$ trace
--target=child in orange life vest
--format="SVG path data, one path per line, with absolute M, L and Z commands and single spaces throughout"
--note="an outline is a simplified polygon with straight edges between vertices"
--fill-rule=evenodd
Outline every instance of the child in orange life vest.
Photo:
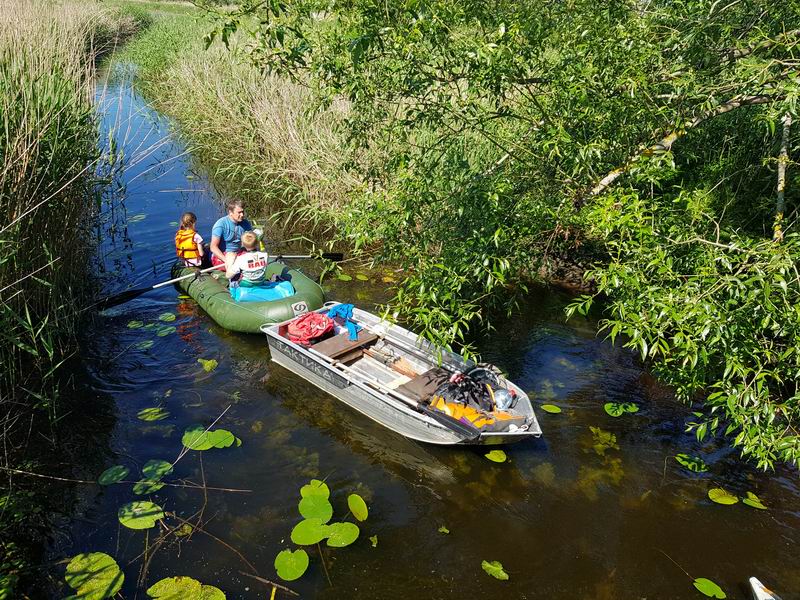
M 239 284 L 244 287 L 248 287 L 257 286 L 265 282 L 265 274 L 269 261 L 269 257 L 267 253 L 258 251 L 258 236 L 252 231 L 247 231 L 241 235 L 241 243 L 245 251 L 237 256 L 230 267 L 226 271 L 226 278 L 232 279 L 241 273 Z
M 195 227 L 197 219 L 195 213 L 187 212 L 181 216 L 180 227 L 176 233 L 175 238 L 175 243 L 177 256 L 182 259 L 186 267 L 197 267 L 201 266 L 204 253 L 202 237 L 195 231 Z

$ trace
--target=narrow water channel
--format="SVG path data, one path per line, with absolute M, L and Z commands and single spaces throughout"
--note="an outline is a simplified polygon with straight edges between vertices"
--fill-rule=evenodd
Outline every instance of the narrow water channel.
M 269 598 L 269 587 L 245 575 L 253 566 L 261 577 L 278 581 L 272 562 L 278 552 L 293 545 L 288 537 L 298 517 L 299 488 L 313 478 L 326 479 L 337 518 L 347 514 L 347 494 L 357 492 L 367 500 L 370 514 L 355 545 L 340 549 L 310 548 L 311 564 L 305 576 L 287 585 L 305 598 L 422 599 L 506 598 L 589 599 L 701 599 L 690 578 L 707 577 L 722 586 L 730 598 L 749 598 L 745 582 L 754 574 L 788 600 L 800 597 L 800 490 L 796 471 L 784 468 L 766 475 L 744 465 L 722 443 L 698 443 L 684 431 L 689 412 L 649 375 L 634 355 L 597 338 L 595 322 L 579 318 L 565 323 L 562 309 L 569 298 L 549 289 L 534 289 L 521 312 L 478 341 L 483 358 L 498 365 L 532 395 L 544 434 L 541 440 L 507 447 L 508 462 L 491 463 L 479 449 L 429 447 L 401 438 L 344 406 L 271 361 L 263 338 L 224 332 L 190 301 L 168 286 L 101 314 L 87 333 L 82 354 L 90 376 L 85 393 L 111 399 L 116 418 L 106 447 L 87 449 L 86 479 L 117 463 L 128 467 L 134 480 L 148 459 L 174 460 L 180 454 L 182 431 L 196 423 L 227 428 L 242 440 L 241 447 L 186 453 L 167 480 L 176 483 L 189 481 L 247 492 L 167 486 L 147 496 L 135 496 L 130 485 L 79 486 L 79 499 L 48 552 L 52 562 L 89 550 L 113 555 L 125 572 L 124 598 L 147 597 L 136 585 L 146 559 L 146 587 L 165 577 L 187 575 L 222 589 L 229 598 Z M 114 128 L 126 163 L 120 193 L 105 206 L 100 231 L 100 261 L 108 293 L 169 278 L 175 224 L 183 210 L 195 211 L 204 238 L 222 209 L 211 184 L 182 145 L 170 137 L 170 121 L 152 110 L 127 84 L 115 83 L 102 90 L 105 129 Z M 158 544 L 159 530 L 134 531 L 118 525 L 117 508 L 135 499 L 148 499 L 186 519 L 202 510 L 205 530 L 226 544 L 200 532 Z M 382 273 L 354 270 L 352 282 L 328 282 L 328 297 L 370 308 L 386 299 Z M 770 509 L 763 512 L 741 504 L 722 506 L 708 501 L 707 490 L 720 486 L 739 496 L 754 491 Z M 707 473 L 690 473 L 672 458 L 680 452 L 702 457 L 710 465 Z M 604 402 L 636 402 L 640 411 L 614 418 L 604 412 Z M 500 561 L 511 578 L 500 582 L 482 571 L 481 561 Z M 140 410 L 162 407 L 161 420 L 141 420 Z M 547 414 L 539 408 L 544 402 L 561 407 L 561 414 Z M 198 360 L 217 359 L 219 367 L 207 373 Z M 177 316 L 172 322 L 158 320 L 165 312 Z M 313 273 L 314 264 L 296 265 Z

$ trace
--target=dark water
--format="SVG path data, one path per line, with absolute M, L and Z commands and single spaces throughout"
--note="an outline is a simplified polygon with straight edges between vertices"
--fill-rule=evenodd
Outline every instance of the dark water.
M 800 597 L 800 501 L 796 471 L 783 468 L 765 475 L 737 462 L 736 453 L 715 442 L 699 444 L 684 429 L 688 414 L 632 355 L 596 338 L 596 323 L 578 319 L 565 324 L 562 310 L 569 298 L 548 290 L 534 291 L 521 312 L 478 343 L 484 359 L 501 366 L 536 402 L 562 406 L 562 414 L 539 413 L 543 439 L 506 448 L 509 460 L 501 465 L 488 461 L 479 450 L 423 446 L 393 434 L 344 406 L 270 361 L 264 339 L 222 331 L 190 301 L 169 286 L 105 313 L 87 333 L 83 356 L 92 378 L 86 394 L 111 398 L 117 418 L 106 448 L 89 449 L 83 475 L 89 480 L 114 463 L 129 466 L 133 480 L 148 459 L 174 460 L 180 453 L 182 430 L 194 423 L 207 425 L 224 413 L 218 424 L 241 438 L 242 446 L 184 455 L 168 482 L 206 482 L 208 486 L 252 490 L 241 492 L 166 487 L 148 497 L 166 510 L 196 522 L 200 510 L 204 529 L 227 545 L 197 531 L 190 539 L 172 537 L 158 545 L 159 528 L 135 532 L 118 525 L 118 507 L 137 498 L 129 485 L 79 487 L 79 501 L 49 551 L 53 561 L 85 551 L 102 551 L 114 556 L 125 572 L 124 597 L 147 597 L 136 581 L 143 575 L 146 587 L 166 576 L 188 575 L 224 590 L 229 598 L 269 598 L 269 587 L 240 573 L 250 571 L 242 556 L 266 579 L 278 580 L 272 563 L 278 551 L 293 546 L 288 535 L 298 520 L 299 488 L 311 478 L 325 478 L 332 491 L 335 519 L 345 517 L 347 494 L 357 492 L 367 500 L 371 512 L 355 545 L 337 550 L 323 547 L 324 567 L 316 548 L 310 548 L 311 565 L 304 577 L 287 585 L 307 598 L 401 598 L 700 599 L 688 576 L 711 578 L 733 598 L 748 598 L 746 579 L 754 574 L 788 599 Z M 169 138 L 169 125 L 126 86 L 111 86 L 105 93 L 106 127 L 115 126 L 126 156 L 122 193 L 108 199 L 101 236 L 106 287 L 110 292 L 168 278 L 176 220 L 184 209 L 196 212 L 204 238 L 220 212 L 218 198 L 183 146 Z M 386 299 L 386 273 L 353 269 L 368 276 L 370 281 L 330 282 L 329 297 L 369 308 Z M 705 494 L 715 486 L 737 493 L 756 492 L 770 510 L 712 504 Z M 702 456 L 710 466 L 709 473 L 695 474 L 682 470 L 672 457 L 681 452 Z M 641 407 L 638 413 L 612 419 L 602 408 L 608 401 L 633 401 Z M 497 581 L 481 570 L 481 560 L 501 561 L 511 578 Z M 151 423 L 136 418 L 141 409 L 161 406 L 170 416 Z M 156 328 L 127 328 L 132 319 L 177 329 L 160 337 Z M 617 436 L 609 448 L 597 444 L 591 426 Z M 197 359 L 217 359 L 219 367 L 208 374 Z M 165 311 L 178 316 L 172 324 L 157 321 Z M 142 574 L 145 548 L 149 549 L 147 573 Z

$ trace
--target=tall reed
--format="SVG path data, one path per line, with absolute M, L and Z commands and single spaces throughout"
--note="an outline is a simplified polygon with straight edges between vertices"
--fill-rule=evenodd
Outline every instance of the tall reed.
M 86 300 L 85 274 L 91 247 L 92 179 L 98 156 L 96 123 L 93 108 L 95 58 L 126 28 L 133 26 L 130 20 L 108 12 L 95 2 L 58 4 L 24 0 L 0 0 L 0 324 L 0 402 L 3 408 L 0 434 L 5 434 L 22 407 L 38 406 L 54 412 L 58 366 L 74 352 L 79 310 Z

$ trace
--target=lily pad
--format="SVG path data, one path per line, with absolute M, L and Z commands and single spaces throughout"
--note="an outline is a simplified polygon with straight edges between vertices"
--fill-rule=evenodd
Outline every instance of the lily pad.
M 164 487 L 163 483 L 156 479 L 143 479 L 136 483 L 133 488 L 133 493 L 137 495 L 145 495 L 153 493 Z
M 633 413 L 638 412 L 639 408 L 635 403 L 626 402 L 624 403 L 609 402 L 604 404 L 604 409 L 606 413 L 613 417 L 618 417 L 626 413 Z
M 159 315 L 158 319 L 163 322 L 171 322 L 176 320 L 176 316 L 174 313 L 170 312 L 166 312 Z
M 201 364 L 205 372 L 210 372 L 216 369 L 218 365 L 218 361 L 215 359 L 208 359 L 198 358 L 197 362 Z
M 374 535 L 369 538 L 373 548 L 377 547 L 378 543 L 378 536 L 376 535 Z
M 132 320 L 128 322 L 127 327 L 130 329 L 135 329 L 140 328 L 144 326 L 143 322 L 139 320 Z
M 128 219 L 128 223 L 134 223 L 139 222 L 145 219 L 148 216 L 144 213 L 138 213 L 140 214 L 131 215 Z
M 145 464 L 142 468 L 142 473 L 149 479 L 159 479 L 166 475 L 170 474 L 173 470 L 173 466 L 170 462 L 160 459 L 151 459 L 145 463 Z
M 156 335 L 160 337 L 164 337 L 165 336 L 173 333 L 176 331 L 176 327 L 172 326 L 162 326 L 164 327 L 159 327 L 156 332 Z
M 707 597 L 723 600 L 727 597 L 725 593 L 717 584 L 710 580 L 705 578 L 696 578 L 693 583 L 694 587 Z
M 333 508 L 328 499 L 322 496 L 314 496 L 312 495 L 301 499 L 298 505 L 298 509 L 301 515 L 307 519 L 320 519 L 323 523 L 327 523 L 333 515 Z
M 746 505 L 761 510 L 768 510 L 768 507 L 762 503 L 758 496 L 751 491 L 746 492 L 746 497 L 741 500 Z
M 121 524 L 131 529 L 147 529 L 153 527 L 159 519 L 164 518 L 164 513 L 161 507 L 149 501 L 135 501 L 119 507 L 118 518 Z
M 297 579 L 303 575 L 307 569 L 309 564 L 309 557 L 305 550 L 301 549 L 293 551 L 287 549 L 280 552 L 276 557 L 274 563 L 278 576 L 285 581 L 292 581 Z
M 144 421 L 157 421 L 165 419 L 169 417 L 169 412 L 162 407 L 152 407 L 140 410 L 137 414 L 137 418 Z
M 553 414 L 557 414 L 562 412 L 561 408 L 555 405 L 549 404 L 543 404 L 545 405 L 541 405 L 542 410 L 543 410 L 548 413 Z
M 708 495 L 709 499 L 716 503 L 726 505 L 732 505 L 738 503 L 738 497 L 731 494 L 725 490 L 721 488 L 714 488 L 708 491 Z
M 140 350 L 146 350 L 151 348 L 154 344 L 153 340 L 145 340 L 136 344 L 135 347 Z
M 309 484 L 302 486 L 300 493 L 303 498 L 310 496 L 322 496 L 327 499 L 330 495 L 330 491 L 326 483 L 316 479 L 312 479 Z
M 296 525 L 291 532 L 291 539 L 295 544 L 302 545 L 313 545 L 328 537 L 330 530 L 328 525 L 320 519 L 316 518 L 307 518 Z
M 359 521 L 365 521 L 368 517 L 369 512 L 366 503 L 360 495 L 356 494 L 352 494 L 348 496 L 348 507 L 355 518 Z
M 224 448 L 229 447 L 235 443 L 237 439 L 230 431 L 223 429 L 219 429 L 208 432 L 209 440 L 213 448 Z
M 344 547 L 353 543 L 358 537 L 360 533 L 358 526 L 353 523 L 347 522 L 329 524 L 329 535 L 327 541 L 327 545 L 331 547 Z
M 498 561 L 490 561 L 482 560 L 481 566 L 486 573 L 499 580 L 508 580 L 509 576 L 504 570 L 502 564 Z
M 229 431 L 222 429 L 208 431 L 201 425 L 195 425 L 185 430 L 182 439 L 183 445 L 192 450 L 201 451 L 208 450 L 212 448 L 225 448 L 230 446 L 237 442 L 238 438 Z
M 169 222 L 169 225 L 173 227 L 177 227 L 179 226 L 179 222 L 177 221 L 173 221 Z
M 175 535 L 179 537 L 185 537 L 190 535 L 194 532 L 194 528 L 190 523 L 185 523 L 175 531 Z
M 347 282 L 352 280 L 352 278 L 349 274 L 341 273 L 337 275 L 337 278 L 341 281 Z
M 125 479 L 129 473 L 129 469 L 122 465 L 115 465 L 105 470 L 99 477 L 98 480 L 98 484 L 105 486 L 114 484 Z
M 675 455 L 676 461 L 688 470 L 695 472 L 707 472 L 709 468 L 703 459 L 683 453 Z
M 438 532 L 442 533 L 443 534 L 449 534 L 450 532 L 450 530 L 445 526 L 443 525 L 439 527 Z
M 121 588 L 124 581 L 124 576 L 115 560 L 107 554 L 99 552 L 81 553 L 71 559 L 66 568 L 65 579 L 68 585 L 76 591 L 75 597 L 88 600 L 102 600 L 113 597 Z
M 199 600 L 225 600 L 226 596 L 220 589 L 213 586 L 200 584 L 200 582 L 190 577 L 184 576 L 167 578 L 162 579 L 146 590 L 146 593 L 152 598 L 159 600 L 178 600 L 191 598 Z
M 369 281 L 369 277 L 366 275 L 361 273 L 357 273 L 359 274 L 356 274 L 355 278 L 360 281 Z
M 396 281 L 396 279 L 394 277 L 390 276 L 383 276 L 382 278 L 382 282 L 385 283 L 395 283 Z
M 507 459 L 506 453 L 502 450 L 492 450 L 484 456 L 491 461 L 499 463 L 505 462 Z

